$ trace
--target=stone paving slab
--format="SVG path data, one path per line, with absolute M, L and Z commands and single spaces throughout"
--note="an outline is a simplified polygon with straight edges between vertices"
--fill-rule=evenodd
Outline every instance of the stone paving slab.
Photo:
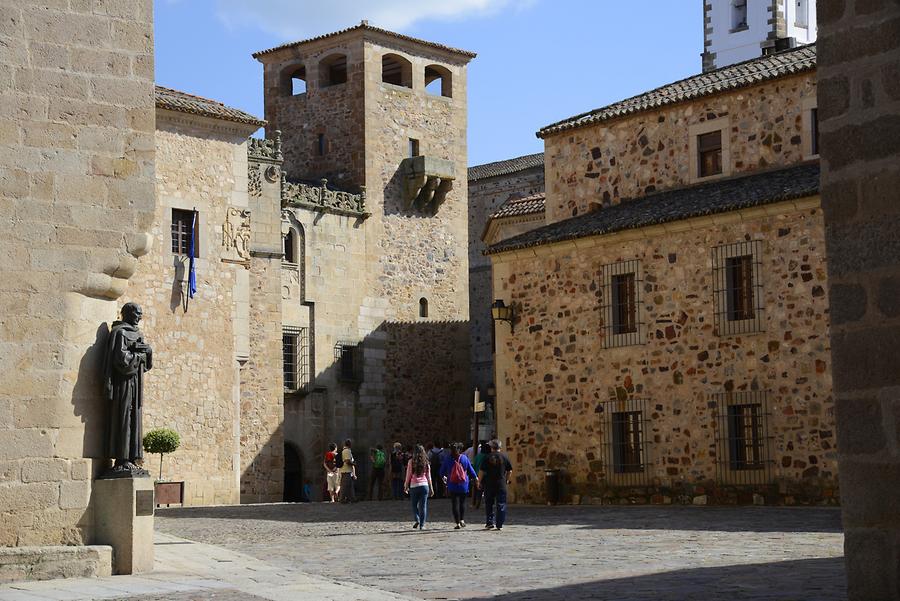
M 424 532 L 411 530 L 411 513 L 405 502 L 360 503 L 355 505 L 301 504 L 166 509 L 158 513 L 157 526 L 160 530 L 245 553 L 271 564 L 421 599 L 488 599 L 549 601 L 578 599 L 701 600 L 725 599 L 842 601 L 846 600 L 839 510 L 824 508 L 727 507 L 567 507 L 515 506 L 510 509 L 510 521 L 502 533 L 480 529 L 481 514 L 469 513 L 470 526 L 463 530 L 453 530 L 448 501 L 430 502 L 430 523 Z

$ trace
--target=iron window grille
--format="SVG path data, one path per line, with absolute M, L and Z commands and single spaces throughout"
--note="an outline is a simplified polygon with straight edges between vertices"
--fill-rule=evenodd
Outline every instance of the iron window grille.
M 199 250 L 197 234 L 199 227 L 199 223 L 194 226 L 195 211 L 180 209 L 172 209 L 171 236 L 171 245 L 173 254 L 180 255 L 189 255 L 190 251 L 190 245 L 193 226 L 193 234 L 195 238 L 195 251 L 199 254 Z
M 642 274 L 640 260 L 631 260 L 603 266 L 603 280 L 604 284 L 603 301 L 604 332 L 603 343 L 604 348 L 643 344 L 645 339 L 645 325 L 642 321 L 641 302 Z
M 723 336 L 760 332 L 765 331 L 765 313 L 761 273 L 762 269 L 762 241 L 754 240 L 714 247 L 712 251 L 715 323 L 717 335 Z
M 283 360 L 284 390 L 290 392 L 304 392 L 308 391 L 310 383 L 309 354 L 309 329 L 305 327 L 298 328 L 286 326 L 283 330 Z
M 338 380 L 343 382 L 358 383 L 362 381 L 362 349 L 358 344 L 347 342 L 338 342 L 334 348 L 334 357 L 337 368 Z
M 600 412 L 604 427 L 600 428 L 603 451 L 604 473 L 601 477 L 611 484 L 631 486 L 636 485 L 646 485 L 650 483 L 650 458 L 648 437 L 648 399 L 629 399 L 627 400 L 613 400 L 601 403 Z
M 717 477 L 720 483 L 739 485 L 758 485 L 771 483 L 773 471 L 770 456 L 771 436 L 769 430 L 770 415 L 767 391 L 741 391 L 712 394 L 712 399 L 714 403 Z
M 698 135 L 697 140 L 698 158 L 698 172 L 700 177 L 706 177 L 721 174 L 723 170 L 722 161 L 722 130 L 718 130 L 711 132 Z

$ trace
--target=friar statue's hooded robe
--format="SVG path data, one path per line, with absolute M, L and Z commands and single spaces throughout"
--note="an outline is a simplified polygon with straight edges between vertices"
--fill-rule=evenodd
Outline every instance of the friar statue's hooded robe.
M 152 368 L 152 352 L 145 346 L 146 353 L 135 348 L 144 346 L 143 336 L 137 326 L 125 321 L 115 321 L 112 326 L 108 342 L 105 366 L 105 389 L 110 411 L 109 430 L 107 438 L 107 456 L 116 459 L 116 465 L 131 462 L 143 458 L 142 434 L 143 373 Z

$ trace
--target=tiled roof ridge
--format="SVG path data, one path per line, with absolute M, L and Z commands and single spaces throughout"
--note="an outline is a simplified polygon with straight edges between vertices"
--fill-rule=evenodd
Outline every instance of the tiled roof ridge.
M 537 138 L 603 121 L 610 118 L 632 114 L 684 101 L 695 99 L 718 92 L 756 84 L 765 81 L 815 68 L 816 64 L 816 42 L 768 55 L 742 61 L 710 71 L 692 75 L 657 87 L 650 90 L 564 119 L 543 127 L 536 132 Z M 706 80 L 697 90 L 679 90 L 684 84 L 695 80 L 699 82 Z M 741 73 L 740 69 L 750 66 L 767 65 L 771 64 L 768 72 L 757 70 Z M 630 106 L 643 99 L 647 100 L 645 105 Z M 662 93 L 671 88 L 675 93 Z M 796 59 L 792 63 L 784 61 L 791 58 Z M 747 78 L 751 80 L 744 82 L 740 81 Z M 602 115 L 607 112 L 616 114 Z
M 546 225 L 497 243 L 486 250 L 484 254 L 493 254 L 570 240 L 663 224 L 708 215 L 719 214 L 818 194 L 820 169 L 818 160 L 789 166 L 742 174 L 734 177 L 657 192 L 630 200 L 624 200 L 615 205 Z
M 536 167 L 543 164 L 544 160 L 544 153 L 541 152 L 512 158 L 468 167 L 467 173 L 468 180 L 471 181 L 513 173 Z
M 264 126 L 267 122 L 248 113 L 215 100 L 156 84 L 155 89 L 155 103 L 156 107 L 174 111 L 181 112 L 252 125 Z
M 462 55 L 470 58 L 474 58 L 478 55 L 473 52 L 413 37 L 370 25 L 365 21 L 360 22 L 362 23 L 344 29 L 313 37 L 283 44 L 264 50 L 253 53 L 251 57 L 256 58 L 279 50 L 334 37 L 356 30 L 365 30 L 392 36 L 403 40 L 417 43 L 445 51 Z

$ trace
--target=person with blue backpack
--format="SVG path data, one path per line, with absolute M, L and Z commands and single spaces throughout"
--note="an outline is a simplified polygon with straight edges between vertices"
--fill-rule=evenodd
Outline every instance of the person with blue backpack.
M 440 474 L 451 499 L 451 503 L 453 514 L 456 524 L 455 529 L 465 528 L 464 513 L 471 480 L 477 481 L 478 477 L 469 459 L 462 451 L 462 443 L 454 443 L 451 447 L 451 454 L 444 459 L 440 469 Z

